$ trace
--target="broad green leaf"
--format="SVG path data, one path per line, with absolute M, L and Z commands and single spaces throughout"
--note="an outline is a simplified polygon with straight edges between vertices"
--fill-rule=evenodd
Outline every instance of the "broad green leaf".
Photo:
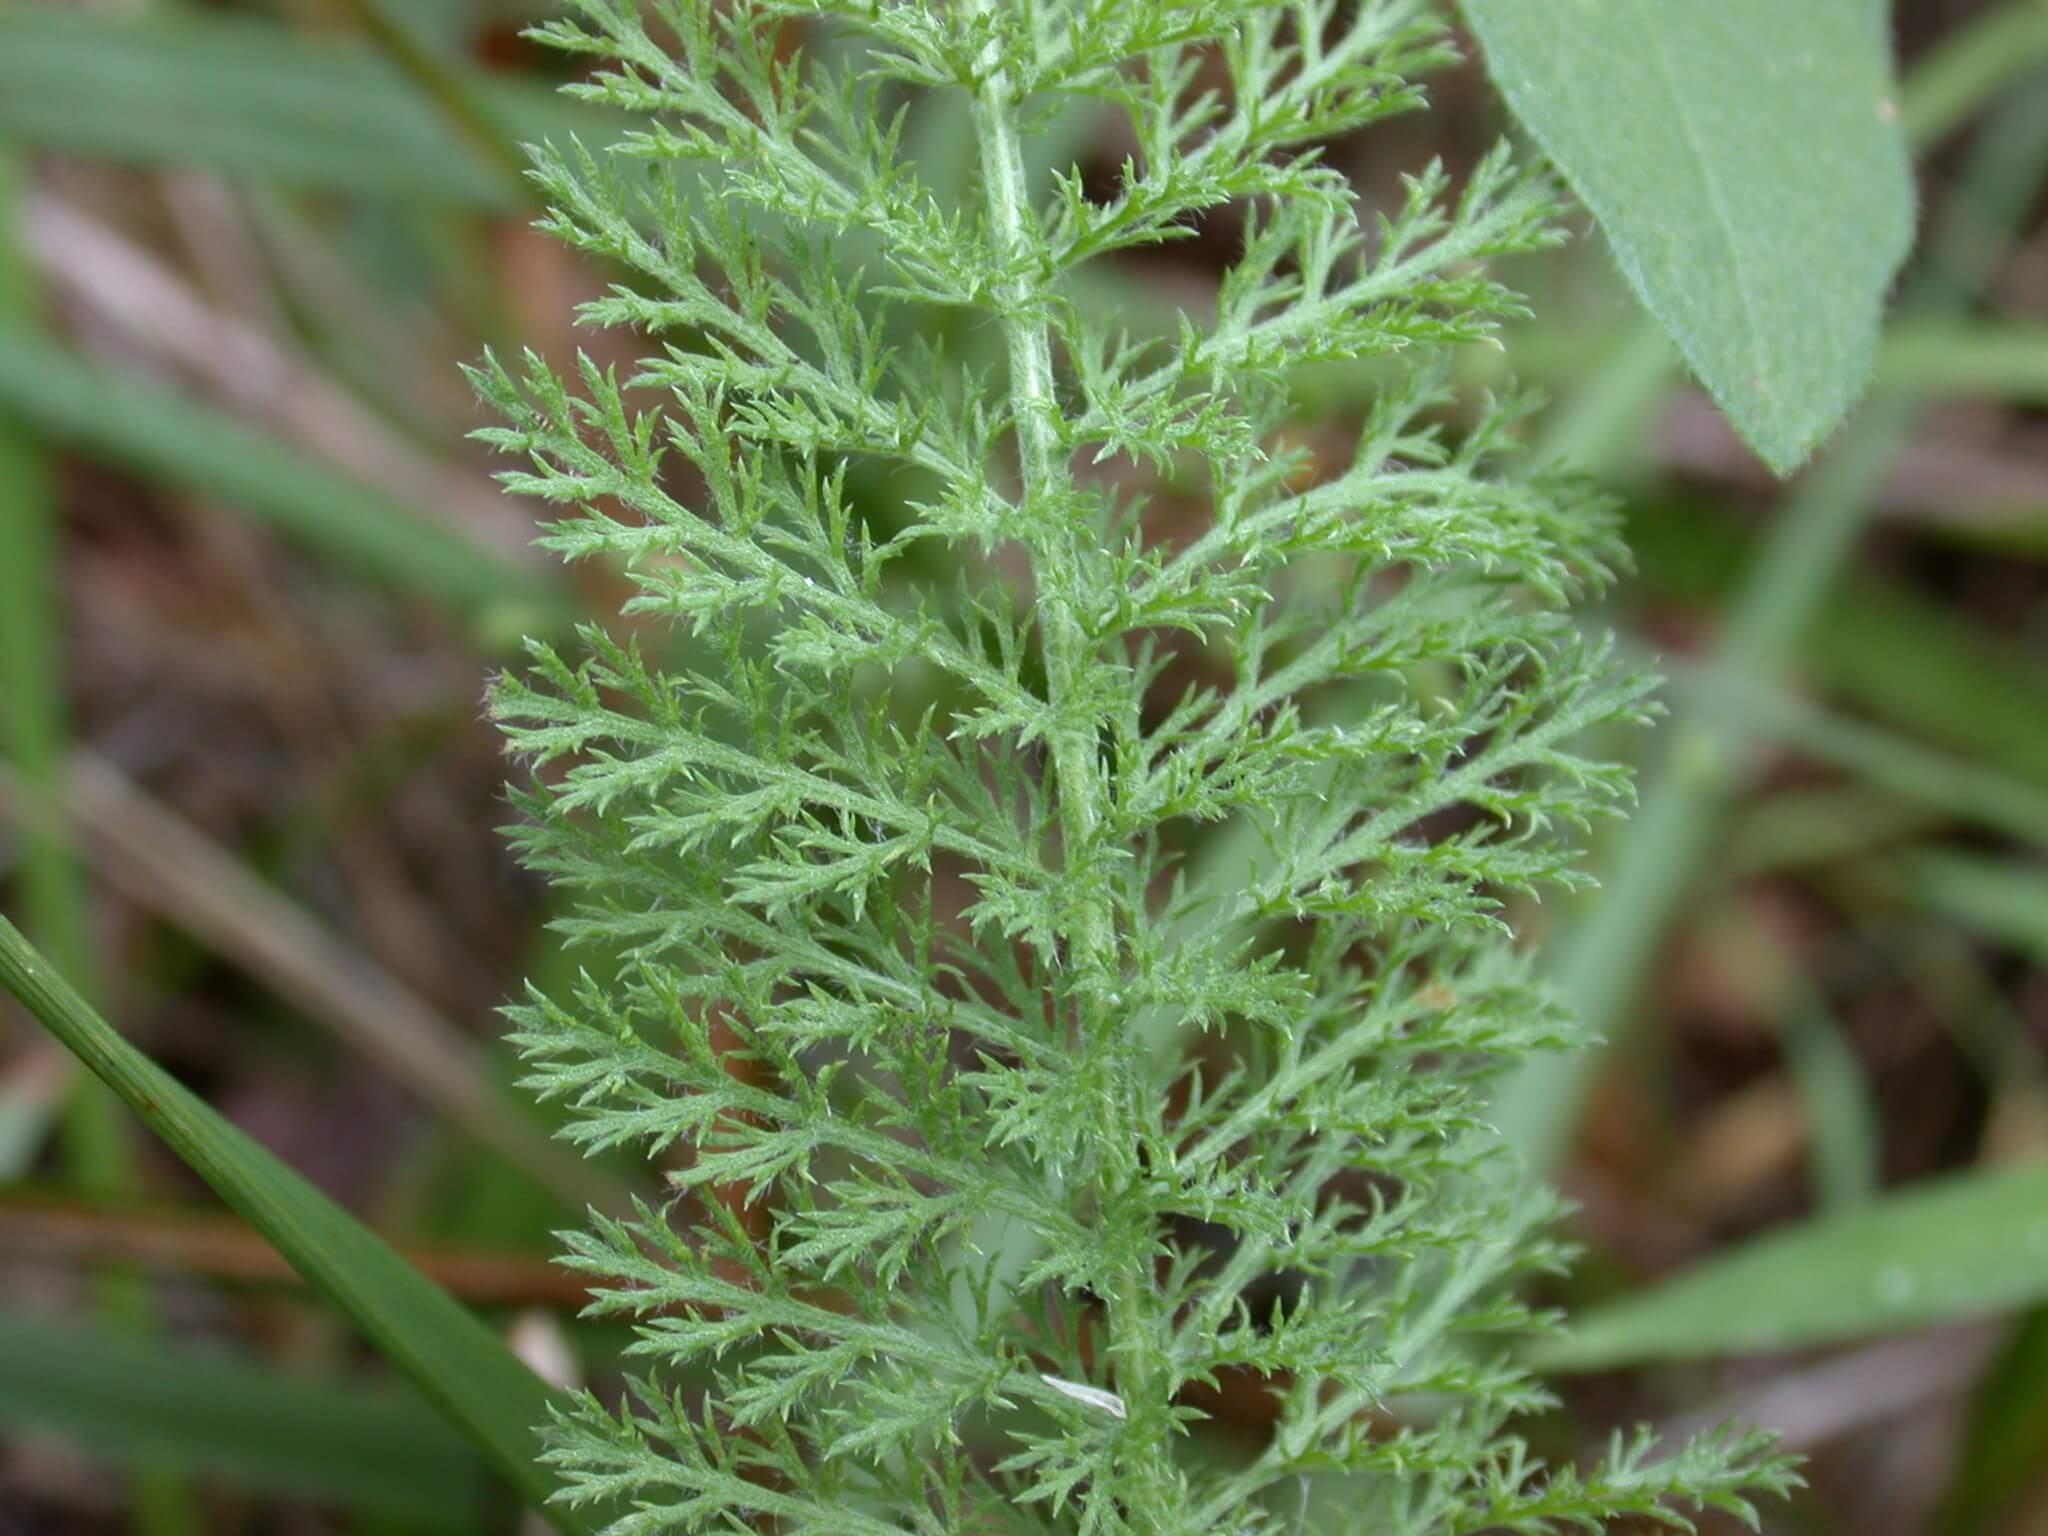
M 290 184 L 346 191 L 386 199 L 515 211 L 527 200 L 521 182 L 397 67 L 368 48 L 315 41 L 274 23 L 186 10 L 118 20 L 39 5 L 0 8 L 0 136 L 33 146 L 148 165 L 196 165 Z M 574 131 L 605 135 L 606 114 L 560 98 L 539 84 L 475 78 L 467 82 L 481 108 L 521 139 L 561 138 Z
M 132 1047 L 73 990 L 4 918 L 0 918 L 0 985 L 17 997 L 33 1016 L 134 1110 L 152 1130 L 356 1326 L 526 1500 L 541 1508 L 556 1484 L 536 1459 L 542 1449 L 535 1428 L 548 1417 L 553 1397 L 546 1385 L 469 1312 L 347 1213 Z M 550 1512 L 557 1526 L 572 1534 L 588 1529 L 578 1517 L 558 1508 Z
M 185 1471 L 256 1491 L 309 1497 L 450 1532 L 477 1529 L 488 1504 L 484 1470 L 464 1442 L 425 1404 L 410 1392 L 370 1391 L 334 1379 L 280 1371 L 239 1356 L 9 1314 L 0 1317 L 0 1424 L 59 1435 L 121 1459 L 158 1458 Z
M 137 377 L 92 362 L 38 333 L 0 322 L 0 418 L 10 416 L 49 436 L 161 481 L 214 496 L 324 554 L 467 615 L 482 635 L 508 641 L 526 629 L 548 626 L 560 603 L 547 579 L 482 542 L 210 405 Z
M 1995 1313 L 2048 1300 L 2048 1161 L 1935 1179 L 1843 1213 L 1763 1236 L 1638 1294 L 1579 1315 L 1569 1336 L 1539 1349 L 1534 1359 L 1541 1369 L 1563 1371 L 1806 1347 Z
M 1625 277 L 1759 456 L 1781 475 L 1797 467 L 1842 418 L 1870 376 L 1883 302 L 1913 237 L 1913 189 L 1890 66 L 1885 6 L 1866 0 L 1464 0 L 1464 8 L 1506 101 L 1601 224 Z

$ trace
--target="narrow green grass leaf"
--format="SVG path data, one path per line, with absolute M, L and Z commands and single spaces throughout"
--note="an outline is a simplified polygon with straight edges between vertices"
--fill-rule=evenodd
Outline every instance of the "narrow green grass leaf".
M 2048 328 L 2003 317 L 1994 322 L 1959 320 L 1908 321 L 1892 327 L 1885 336 L 1880 363 L 1883 376 L 1901 388 L 1932 396 L 1956 396 L 2035 406 L 2048 404 Z
M 1854 572 L 1841 581 L 1818 607 L 1800 648 L 1801 672 L 1816 688 L 1918 741 L 1967 756 L 1978 770 L 1999 773 L 2024 784 L 2048 785 L 2048 675 L 2029 652 L 1953 610 L 1871 572 Z M 1754 561 L 1753 545 L 1718 512 L 1665 501 L 1632 520 L 1628 538 L 1652 601 L 1719 605 L 1750 576 Z
M 1999 859 L 1959 853 L 1937 853 L 1914 858 L 1908 866 L 1908 884 L 1925 907 L 1984 938 L 2014 947 L 2040 963 L 2048 964 L 2048 872 Z
M 123 1460 L 155 1459 L 253 1491 L 308 1497 L 449 1532 L 479 1529 L 489 1493 L 483 1469 L 462 1439 L 412 1393 L 365 1390 L 336 1380 L 288 1374 L 233 1354 L 0 1314 L 0 1425 L 57 1434 Z
M 2028 1488 L 2039 1485 L 2048 1466 L 2048 1395 L 2040 1386 L 2048 1377 L 2048 1308 L 2035 1308 L 2023 1318 L 1974 1393 L 1968 1423 L 1957 1441 L 1957 1467 L 1933 1527 L 1949 1536 L 1972 1536 L 1993 1528 Z
M 2048 794 L 2038 785 L 1920 745 L 1917 741 L 1826 711 L 1792 695 L 1735 687 L 1724 696 L 1732 707 L 1754 708 L 1755 733 L 1853 774 L 1864 783 L 1940 811 L 1959 823 L 1995 829 L 2021 841 L 2048 849 Z
M 43 446 L 15 423 L 0 419 L 0 602 L 0 745 L 22 780 L 41 791 L 59 780 L 69 749 L 68 675 L 63 640 L 62 512 Z M 19 871 L 24 915 L 72 974 L 96 975 L 89 894 L 82 869 L 71 849 L 35 830 L 24 839 Z M 128 1131 L 116 1104 L 102 1086 L 81 1073 L 62 1091 L 61 1150 L 66 1175 L 79 1189 L 105 1194 L 128 1190 L 134 1179 Z M 0 148 L 0 323 L 31 323 L 37 310 L 33 276 L 15 231 L 23 189 L 11 156 Z M 151 1461 L 139 1467 L 129 1494 L 137 1536 L 195 1536 L 199 1524 L 180 1474 L 172 1465 Z M 134 1275 L 111 1267 L 94 1275 L 100 1317 L 139 1336 L 153 1329 L 153 1298 Z M 32 1158 L 45 1120 L 36 1103 L 0 1095 L 0 1170 Z
M 1822 996 L 1802 975 L 1794 985 L 1798 996 L 1779 1028 L 1779 1041 L 1804 1110 L 1807 1132 L 1806 1162 L 1814 1190 L 1824 1210 L 1846 1210 L 1872 1198 L 1878 1186 L 1882 1148 L 1879 1113 L 1863 1066 Z
M 44 444 L 17 423 L 0 417 L 0 604 L 0 750 L 29 785 L 53 784 L 69 749 L 63 661 L 59 508 Z M 33 828 L 22 839 L 14 872 L 24 921 L 63 966 L 86 974 L 90 942 L 89 904 L 81 866 L 62 841 Z M 33 283 L 17 230 L 23 181 L 13 156 L 0 152 L 0 324 L 26 319 L 34 312 Z M 59 1095 L 0 1082 L 0 1177 L 15 1176 L 37 1155 Z M 66 1118 L 76 1163 L 89 1163 L 109 1181 L 121 1163 L 118 1135 L 106 1131 L 104 1096 L 94 1085 L 70 1094 Z
M 1869 0 L 1725 0 L 1711 7 L 1663 0 L 1463 0 L 1492 74 L 1508 102 L 1599 221 L 1627 280 L 1755 451 L 1780 475 L 1797 467 L 1839 422 L 1869 380 L 1884 299 L 1913 238 L 1913 189 L 1890 67 L 1885 8 Z
M 552 1396 L 545 1384 L 459 1303 L 411 1267 L 383 1241 L 136 1050 L 92 1010 L 4 918 L 0 918 L 0 981 L 38 1020 L 135 1111 L 153 1131 L 355 1325 L 525 1499 L 541 1508 L 556 1484 L 537 1460 L 541 1447 L 534 1427 L 548 1417 Z M 559 1508 L 550 1512 L 558 1527 L 574 1536 L 588 1527 Z
M 507 644 L 525 629 L 548 628 L 558 617 L 559 601 L 547 579 L 497 550 L 232 416 L 152 382 L 100 365 L 33 331 L 0 322 L 0 414 L 152 479 L 216 497 L 309 547 L 379 579 L 413 591 L 468 617 L 481 636 Z
M 1716 860 L 1723 875 L 1736 881 L 1811 868 L 1867 855 L 1875 850 L 1915 843 L 1942 829 L 1951 818 L 1941 807 L 1897 794 L 1879 786 L 1851 781 L 1822 780 L 1759 793 L 1737 811 Z
M 518 196 L 526 196 L 528 161 L 516 138 L 509 135 L 490 104 L 482 99 L 477 82 L 421 25 L 415 8 L 398 0 L 340 0 L 342 9 L 352 16 L 381 53 L 398 68 L 485 160 L 498 167 Z
M 523 184 L 393 63 L 369 48 L 311 41 L 275 23 L 186 12 L 118 20 L 31 4 L 0 10 L 0 137 L 33 146 L 145 165 L 200 165 L 228 173 L 401 201 L 514 212 L 528 200 Z M 523 139 L 563 138 L 575 130 L 602 136 L 607 115 L 559 98 L 537 83 L 489 80 L 464 70 L 461 87 L 490 117 Z
M 1534 1358 L 1543 1370 L 1566 1371 L 1804 1347 L 1991 1314 L 2048 1299 L 2048 1161 L 1993 1168 L 1935 1180 L 1837 1215 L 1764 1236 L 1643 1292 L 1580 1315 L 1571 1334 L 1538 1350 Z
M 1902 102 L 1903 125 L 1911 141 L 1920 145 L 1936 143 L 1972 117 L 1985 102 L 2048 62 L 2048 10 L 2035 0 L 2007 0 L 2004 4 L 1953 32 L 1917 63 Z

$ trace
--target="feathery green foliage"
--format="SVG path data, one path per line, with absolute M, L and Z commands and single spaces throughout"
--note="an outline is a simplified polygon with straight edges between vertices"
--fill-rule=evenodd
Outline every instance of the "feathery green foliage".
M 1554 190 L 1495 152 L 1460 180 L 1430 166 L 1373 222 L 1316 146 L 1421 102 L 1412 78 L 1449 56 L 1424 0 L 651 0 L 580 0 L 540 37 L 598 62 L 586 93 L 644 124 L 608 153 L 540 151 L 548 229 L 622 275 L 583 319 L 654 338 L 629 379 L 585 361 L 572 387 L 538 360 L 477 370 L 516 489 L 573 509 L 547 539 L 566 558 L 612 557 L 636 584 L 626 611 L 680 627 L 673 669 L 594 628 L 579 662 L 536 646 L 530 676 L 501 682 L 493 709 L 535 773 L 516 835 L 526 860 L 577 895 L 570 929 L 617 977 L 512 1010 L 535 1089 L 573 1105 L 577 1139 L 664 1156 L 674 1198 L 569 1239 L 601 1312 L 636 1319 L 642 1374 L 615 1411 L 590 1397 L 552 1429 L 552 1461 L 616 1531 L 1213 1533 L 1295 1529 L 1304 1476 L 1340 1477 L 1353 1527 L 1396 1534 L 1587 1529 L 1625 1513 L 1671 1522 L 1791 1481 L 1758 1437 L 1721 1431 L 1665 1456 L 1635 1438 L 1588 1470 L 1545 1468 L 1511 1427 L 1550 1400 L 1512 1358 L 1519 1338 L 1552 1327 L 1515 1289 L 1563 1256 L 1482 1111 L 1493 1074 L 1574 1034 L 1503 922 L 1509 898 L 1575 880 L 1567 834 L 1615 805 L 1626 777 L 1577 744 L 1594 728 L 1643 719 L 1647 691 L 1562 611 L 1607 580 L 1622 552 L 1598 498 L 1514 468 L 1515 402 L 1461 402 L 1447 385 L 1443 348 L 1488 337 L 1517 304 L 1478 264 L 1553 242 Z M 1076 267 L 1215 225 L 1240 243 L 1213 312 L 1166 342 L 1134 340 L 1082 312 L 1068 290 Z M 1289 436 L 1292 380 L 1311 363 L 1400 362 L 1334 466 Z M 1035 186 L 1025 144 L 1071 111 L 1095 113 L 1133 146 L 1112 187 L 1063 169 Z M 907 150 L 912 115 L 964 108 L 976 175 L 957 207 Z M 1193 1391 L 1230 1376 L 1271 1397 L 1271 1437 L 1247 1448 L 1201 1439 Z

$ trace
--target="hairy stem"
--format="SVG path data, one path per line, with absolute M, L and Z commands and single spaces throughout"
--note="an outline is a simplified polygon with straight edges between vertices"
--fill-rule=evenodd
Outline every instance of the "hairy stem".
M 1022 501 L 1027 504 L 1049 493 L 1062 473 L 1051 347 L 1042 290 L 1032 275 L 1043 254 L 1028 194 L 1008 75 L 994 40 L 982 58 L 984 73 L 972 103 L 987 213 L 993 235 L 1010 266 L 995 288 L 1009 364 L 1011 406 L 1018 449 Z M 1033 578 L 1040 598 L 1049 705 L 1060 719 L 1052 738 L 1062 829 L 1069 869 L 1085 857 L 1096 840 L 1105 790 L 1094 733 L 1087 723 L 1063 718 L 1087 659 L 1086 636 L 1077 611 L 1084 546 L 1081 529 L 1073 528 L 1052 550 L 1032 549 Z M 1114 965 L 1115 945 L 1105 898 L 1090 900 L 1074 958 L 1081 965 L 1104 973 Z M 993 0 L 980 0 L 984 13 L 994 12 Z
M 985 50 L 973 110 L 988 221 L 1007 264 L 996 294 L 1008 356 L 1010 403 L 1018 449 L 1023 503 L 1057 492 L 1062 463 L 1051 345 L 1043 292 L 1035 278 L 1043 263 L 1035 217 L 1030 205 L 1009 79 L 997 40 Z M 1128 1414 L 1121 1462 L 1127 1517 L 1140 1532 L 1170 1530 L 1171 1452 L 1165 1403 L 1158 1377 L 1157 1317 L 1160 1300 L 1152 1269 L 1151 1219 L 1143 1199 L 1132 1199 L 1142 1175 L 1135 1149 L 1142 1105 L 1130 1101 L 1142 1090 L 1133 1073 L 1124 1075 L 1124 1125 L 1103 1140 L 1114 1194 L 1100 1218 L 1118 1231 L 1126 1261 L 1105 1297 L 1117 1385 Z M 1093 724 L 1072 718 L 1071 703 L 1089 659 L 1086 635 L 1077 610 L 1087 557 L 1086 531 L 1070 520 L 1065 537 L 1030 552 L 1041 608 L 1048 701 L 1058 722 L 1051 740 L 1063 841 L 1069 873 L 1091 853 L 1100 826 L 1106 788 Z M 1106 987 L 1117 967 L 1117 948 L 1106 891 L 1086 899 L 1073 961 Z M 984 14 L 993 14 L 993 0 L 978 0 Z

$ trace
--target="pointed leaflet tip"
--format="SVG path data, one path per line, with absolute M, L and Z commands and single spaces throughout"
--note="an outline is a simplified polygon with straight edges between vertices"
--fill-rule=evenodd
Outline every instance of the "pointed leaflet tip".
M 1870 378 L 1884 300 L 1913 239 L 1914 195 L 1906 143 L 1896 109 L 1885 8 L 1876 0 L 1719 0 L 1709 7 L 1656 0 L 1463 0 L 1463 8 L 1506 102 L 1600 223 L 1623 274 L 1746 442 L 1780 477 L 1797 468 L 1841 421 Z

